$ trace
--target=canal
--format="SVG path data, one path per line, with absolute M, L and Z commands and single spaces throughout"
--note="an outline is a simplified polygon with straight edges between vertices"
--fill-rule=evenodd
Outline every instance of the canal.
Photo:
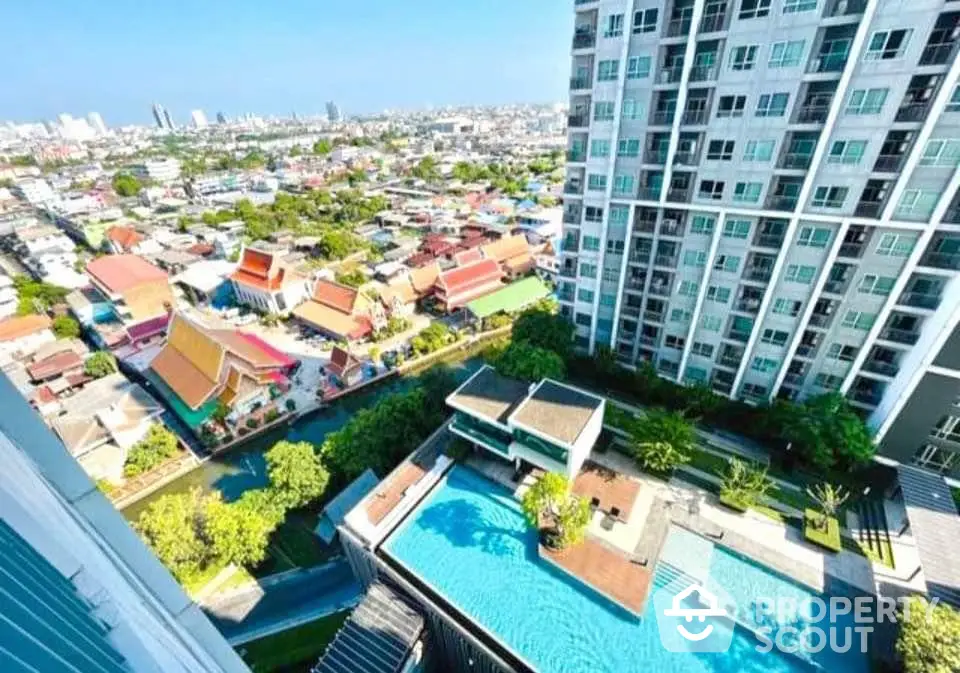
M 277 442 L 284 439 L 295 442 L 307 441 L 318 445 L 322 444 L 327 434 L 337 430 L 347 423 L 358 410 L 372 406 L 383 396 L 409 388 L 417 380 L 415 375 L 388 378 L 362 391 L 339 398 L 327 408 L 310 414 L 288 426 L 252 439 L 241 447 L 207 460 L 201 466 L 122 510 L 123 516 L 134 522 L 150 503 L 167 494 L 186 492 L 197 486 L 206 493 L 218 489 L 227 500 L 233 500 L 246 490 L 263 486 L 267 483 L 264 453 Z M 482 365 L 480 357 L 471 357 L 465 360 L 454 359 L 445 363 L 455 372 L 458 381 L 464 381 Z

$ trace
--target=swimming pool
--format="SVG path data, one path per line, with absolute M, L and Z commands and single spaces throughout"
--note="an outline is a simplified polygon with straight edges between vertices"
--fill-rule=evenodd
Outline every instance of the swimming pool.
M 796 657 L 756 652 L 757 641 L 751 632 L 737 627 L 730 650 L 721 654 L 668 653 L 660 643 L 652 600 L 648 602 L 644 615 L 640 620 L 539 558 L 535 533 L 528 527 L 518 503 L 507 490 L 469 469 L 458 465 L 385 543 L 383 550 L 418 575 L 442 595 L 542 673 L 628 673 L 635 670 L 650 673 L 797 673 L 811 668 Z M 713 561 L 725 574 L 765 573 L 758 566 L 716 547 Z M 835 662 L 829 671 L 839 673 L 867 670 L 863 662 L 851 659 L 849 666 Z M 666 584 L 672 579 L 658 572 L 653 589 Z

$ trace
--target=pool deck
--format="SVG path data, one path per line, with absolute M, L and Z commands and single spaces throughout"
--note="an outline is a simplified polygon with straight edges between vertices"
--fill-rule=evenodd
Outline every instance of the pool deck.
M 625 556 L 622 552 L 589 535 L 580 543 L 569 547 L 561 551 L 556 551 L 539 544 L 539 553 L 541 558 L 569 574 L 635 615 L 640 616 L 643 612 L 652 575 L 650 568 L 645 567 Z

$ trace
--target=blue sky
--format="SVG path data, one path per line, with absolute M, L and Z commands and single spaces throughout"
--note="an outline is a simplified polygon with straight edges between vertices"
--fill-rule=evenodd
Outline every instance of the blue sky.
M 230 115 L 248 111 L 262 114 L 319 113 L 327 99 L 335 99 L 346 112 L 373 112 L 389 107 L 420 108 L 429 105 L 560 101 L 565 96 L 573 15 L 569 0 L 40 0 L 5 3 L 0 62 L 7 64 L 0 86 L 0 118 L 21 121 L 48 119 L 63 111 L 79 116 L 96 109 L 109 125 L 150 122 L 150 104 L 156 100 L 170 109 L 178 122 L 186 122 L 190 109 L 203 108 L 211 118 L 219 109 Z

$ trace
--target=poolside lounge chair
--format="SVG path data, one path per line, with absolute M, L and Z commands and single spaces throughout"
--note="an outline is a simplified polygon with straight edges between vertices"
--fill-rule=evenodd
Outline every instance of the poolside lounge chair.
M 601 520 L 600 525 L 603 530 L 610 531 L 613 529 L 616 518 L 611 515 L 612 514 L 608 514 Z

